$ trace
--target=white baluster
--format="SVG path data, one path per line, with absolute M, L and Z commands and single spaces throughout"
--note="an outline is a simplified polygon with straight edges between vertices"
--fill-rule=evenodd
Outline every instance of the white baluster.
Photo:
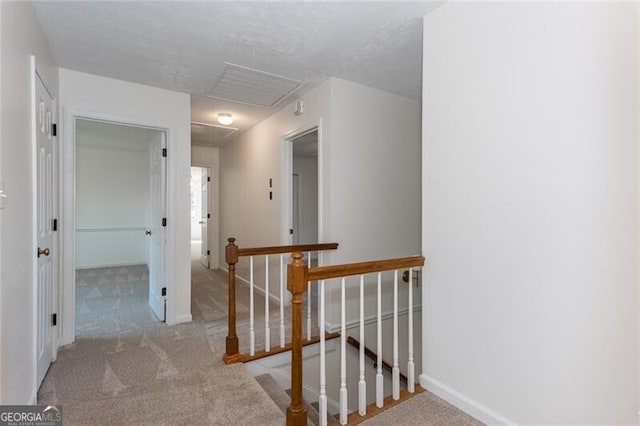
M 394 400 L 398 400 L 400 396 L 400 379 L 399 375 L 400 373 L 398 357 L 398 271 L 394 270 L 394 288 L 393 311 L 393 357 L 392 380 L 392 395 Z
M 269 301 L 270 297 L 269 282 L 269 256 L 265 254 L 265 351 L 268 352 L 270 351 L 270 335 L 269 312 Z
M 326 384 L 326 375 L 325 342 L 325 282 L 323 279 L 320 283 L 320 363 L 320 384 L 319 407 L 319 414 L 320 426 L 327 426 L 327 407 Z
M 384 404 L 384 382 L 382 370 L 382 320 L 381 297 L 381 273 L 378 273 L 377 278 L 377 359 L 376 363 L 377 367 L 376 376 L 376 407 L 382 408 Z
M 312 301 L 311 292 L 311 282 L 308 282 L 307 297 L 307 340 L 311 340 L 311 299 Z M 308 258 L 307 260 L 308 264 L 308 268 L 311 268 L 311 252 L 308 252 Z
M 348 410 L 347 403 L 346 372 L 346 312 L 345 287 L 346 285 L 345 278 L 342 278 L 341 283 L 341 357 L 340 394 L 340 425 L 347 425 Z
M 360 417 L 366 415 L 366 392 L 365 369 L 365 354 L 364 347 L 365 349 L 364 324 L 364 275 L 360 275 L 360 337 L 359 360 L 359 394 L 358 392 L 359 400 L 358 409 Z
M 280 257 L 280 347 L 283 348 L 285 347 L 285 335 L 284 312 L 284 303 L 285 305 L 284 296 L 284 254 L 281 254 Z
M 415 393 L 415 371 L 414 358 L 413 335 L 413 303 L 412 286 L 413 268 L 409 268 L 409 276 L 408 317 L 408 353 L 407 376 L 407 389 L 409 393 Z
M 250 308 L 249 306 L 250 313 L 249 326 L 250 348 L 250 354 L 251 356 L 255 355 L 255 341 L 254 318 L 254 279 L 253 255 L 250 258 Z

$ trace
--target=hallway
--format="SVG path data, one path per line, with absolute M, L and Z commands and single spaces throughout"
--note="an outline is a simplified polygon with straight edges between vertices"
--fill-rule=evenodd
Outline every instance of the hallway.
M 141 266 L 126 272 L 120 268 L 78 274 L 78 292 L 79 298 L 77 336 L 75 343 L 62 348 L 47 374 L 38 394 L 38 404 L 62 404 L 65 424 L 209 424 L 282 425 L 285 417 L 241 364 L 225 366 L 222 361 L 226 331 L 226 301 L 215 301 L 217 297 L 226 286 L 223 272 L 205 270 L 194 261 L 192 285 L 193 322 L 171 326 L 158 322 L 148 308 L 146 287 L 148 283 Z

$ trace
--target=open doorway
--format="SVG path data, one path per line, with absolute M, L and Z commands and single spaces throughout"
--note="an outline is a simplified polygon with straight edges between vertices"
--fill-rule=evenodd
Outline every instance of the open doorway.
M 79 337 L 90 337 L 122 329 L 122 318 L 127 318 L 129 328 L 151 320 L 150 309 L 155 315 L 155 321 L 164 321 L 166 316 L 165 252 L 166 240 L 165 230 L 166 218 L 166 131 L 88 119 L 75 118 L 75 270 L 75 334 Z
M 209 223 L 211 216 L 209 209 L 210 202 L 209 191 L 209 187 L 211 180 L 211 172 L 209 167 L 199 167 L 191 166 L 191 256 L 192 262 L 198 262 L 203 266 L 208 269 L 210 268 L 210 253 L 211 253 L 209 241 Z
M 291 244 L 316 244 L 318 240 L 318 130 L 315 128 L 290 139 L 292 156 L 291 197 Z

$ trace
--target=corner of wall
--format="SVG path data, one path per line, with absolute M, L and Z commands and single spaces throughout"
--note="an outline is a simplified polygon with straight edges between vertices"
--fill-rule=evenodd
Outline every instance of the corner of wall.
M 516 423 L 493 411 L 476 401 L 432 378 L 424 373 L 419 376 L 420 386 L 465 412 L 475 418 L 486 424 L 493 425 L 515 425 Z

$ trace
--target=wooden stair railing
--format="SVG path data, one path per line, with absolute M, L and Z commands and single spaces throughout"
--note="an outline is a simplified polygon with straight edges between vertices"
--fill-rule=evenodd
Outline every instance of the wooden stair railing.
M 226 338 L 225 353 L 222 358 L 226 364 L 247 361 L 257 358 L 252 350 L 250 354 L 242 354 L 239 350 L 239 344 L 236 327 L 237 318 L 236 313 L 236 265 L 241 257 L 248 257 L 262 255 L 284 254 L 298 252 L 317 252 L 329 250 L 334 250 L 338 248 L 338 243 L 331 243 L 277 246 L 242 248 L 238 247 L 235 243 L 236 239 L 231 236 L 228 240 L 228 244 L 225 248 L 225 260 L 227 264 L 228 272 L 228 332 Z M 289 344 L 281 340 L 281 347 L 268 353 L 273 354 L 289 350 Z M 304 344 L 312 343 L 314 339 L 309 335 L 307 340 Z M 337 333 L 326 335 L 327 339 L 337 337 Z
M 397 401 L 402 397 L 399 387 L 399 372 L 397 348 L 398 344 L 397 335 L 398 312 L 397 303 L 398 270 L 410 268 L 409 277 L 414 269 L 424 266 L 425 257 L 419 256 L 310 268 L 303 261 L 304 255 L 300 252 L 294 252 L 292 256 L 292 262 L 288 265 L 287 288 L 292 294 L 291 401 L 287 411 L 287 426 L 307 426 L 307 414 L 302 397 L 303 370 L 302 359 L 302 300 L 308 282 L 318 282 L 320 286 L 320 389 L 319 410 L 320 426 L 327 426 L 327 405 L 324 348 L 324 280 L 335 278 L 342 278 L 341 293 L 341 366 L 340 403 L 340 424 L 344 425 L 348 423 L 347 402 L 345 346 L 346 348 L 345 277 L 356 275 L 360 275 L 360 337 L 364 341 L 364 274 L 378 273 L 378 344 L 381 345 L 381 272 L 394 271 L 394 364 L 392 368 L 393 378 L 393 391 L 392 400 Z M 409 286 L 409 338 L 408 387 L 406 393 L 413 394 L 415 390 L 415 379 L 413 361 L 412 286 Z M 359 401 L 358 415 L 361 419 L 367 416 L 366 391 L 364 384 L 364 345 L 360 345 L 360 362 Z M 377 408 L 384 409 L 384 398 L 382 392 L 382 370 L 381 349 L 379 349 L 378 363 L 376 404 Z

